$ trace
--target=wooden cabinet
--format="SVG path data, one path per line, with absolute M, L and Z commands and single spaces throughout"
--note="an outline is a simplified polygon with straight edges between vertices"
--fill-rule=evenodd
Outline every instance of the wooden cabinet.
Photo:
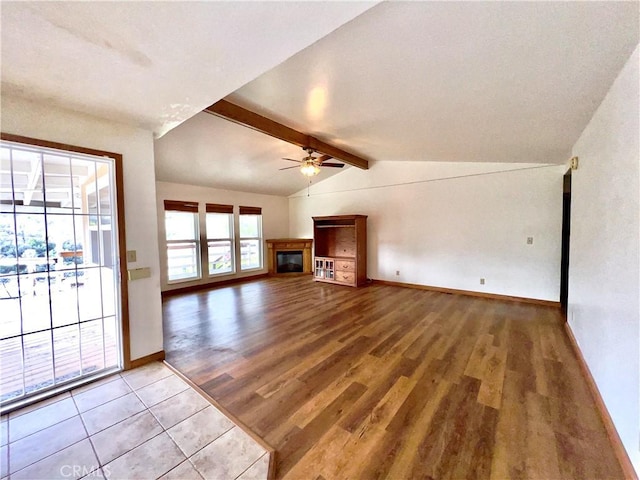
M 367 259 L 366 252 L 367 248 L 366 241 L 366 227 L 367 215 L 341 215 L 339 216 L 313 217 L 314 223 L 314 277 L 315 281 L 321 281 L 352 286 L 360 286 L 365 284 L 367 279 L 366 270 Z
M 334 260 L 330 258 L 315 257 L 315 267 L 314 276 L 316 280 L 327 280 L 332 281 L 335 277 Z

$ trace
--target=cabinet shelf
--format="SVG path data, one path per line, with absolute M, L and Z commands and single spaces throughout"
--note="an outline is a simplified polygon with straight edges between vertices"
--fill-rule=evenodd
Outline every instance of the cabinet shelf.
M 313 217 L 314 223 L 314 280 L 319 281 L 354 286 L 360 286 L 366 283 L 366 224 L 367 216 L 361 215 L 343 215 L 345 216 Z
M 355 228 L 355 225 L 317 225 L 316 228 Z

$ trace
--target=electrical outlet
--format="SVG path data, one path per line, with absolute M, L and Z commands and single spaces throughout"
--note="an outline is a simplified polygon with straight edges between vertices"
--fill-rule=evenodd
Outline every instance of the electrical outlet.
M 480 284 L 483 285 L 485 284 L 485 280 L 484 278 L 480 278 Z
M 400 275 L 400 271 L 398 270 L 396 270 L 395 275 L 398 276 Z
M 527 243 L 528 245 L 532 245 L 533 243 L 533 237 L 527 237 Z

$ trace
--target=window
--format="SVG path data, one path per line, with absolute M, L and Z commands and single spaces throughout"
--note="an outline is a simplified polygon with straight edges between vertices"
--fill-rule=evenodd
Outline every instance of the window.
M 261 208 L 257 207 L 246 207 L 240 206 L 239 213 L 240 248 L 241 262 L 241 270 L 245 270 L 258 269 L 262 268 L 262 219 Z
M 200 249 L 198 219 L 198 204 L 194 202 L 185 202 L 165 200 L 165 223 L 167 254 L 167 273 L 169 282 L 175 282 L 191 280 L 200 278 Z
M 233 205 L 206 204 L 206 228 L 208 252 L 208 271 L 210 276 L 221 274 L 232 273 L 235 271 L 234 251 Z

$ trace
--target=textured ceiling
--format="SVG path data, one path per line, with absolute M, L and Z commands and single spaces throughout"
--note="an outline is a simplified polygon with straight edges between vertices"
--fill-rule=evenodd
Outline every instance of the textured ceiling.
M 375 161 L 433 161 L 565 163 L 572 147 L 638 42 L 638 3 L 588 2 L 392 2 L 379 4 L 231 94 L 226 99 Z M 286 153 L 280 141 L 265 137 L 258 142 L 255 132 L 245 128 L 192 119 L 175 130 L 175 137 L 190 136 L 193 149 L 206 144 L 207 161 L 195 154 L 196 169 L 179 173 L 172 166 L 173 160 L 165 156 L 172 138 L 157 145 L 158 178 L 180 178 L 184 184 L 206 181 L 243 190 L 290 194 L 304 187 L 304 178 L 286 178 L 275 160 Z M 229 168 L 213 179 L 210 172 L 217 161 Z
M 282 157 L 301 159 L 307 154 L 300 148 L 258 132 L 206 113 L 201 113 L 174 129 L 155 142 L 156 172 L 156 180 L 194 185 L 209 186 L 231 190 L 277 195 L 289 195 L 306 187 L 309 181 L 296 168 L 283 171 L 278 170 L 296 165 L 292 162 L 284 161 Z M 332 168 L 322 168 L 320 174 L 311 179 L 315 183 L 344 170 L 353 167 L 346 166 L 342 169 Z
M 223 97 L 342 148 L 375 161 L 457 161 L 565 163 L 573 145 L 638 42 L 638 2 L 600 2 L 386 2 L 381 4 L 332 2 L 2 2 L 2 91 L 140 126 L 162 134 L 179 125 L 156 142 L 156 173 L 159 180 L 238 190 L 287 195 L 304 188 L 306 181 L 295 169 L 280 172 L 282 156 L 303 157 L 301 149 L 198 111 Z M 326 169 L 314 182 L 340 171 Z
M 343 145 L 376 160 L 521 162 L 566 163 L 574 144 L 638 42 L 639 2 L 388 2 L 375 7 L 233 93 L 228 99 L 322 138 Z
M 2 93 L 25 96 L 43 103 L 58 105 L 151 130 L 160 135 L 317 40 L 373 5 L 369 2 L 193 2 L 189 1 L 161 2 L 146 1 L 124 2 L 3 2 L 1 6 Z

